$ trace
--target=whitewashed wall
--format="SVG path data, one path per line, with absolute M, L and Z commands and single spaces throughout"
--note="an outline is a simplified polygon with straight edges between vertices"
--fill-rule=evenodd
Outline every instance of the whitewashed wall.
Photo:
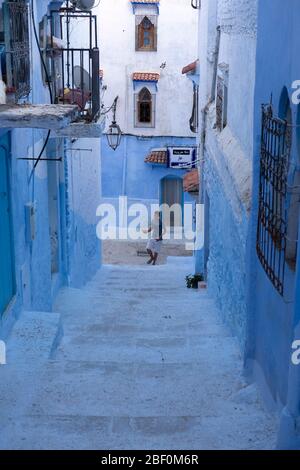
M 225 320 L 239 339 L 242 349 L 245 345 L 247 322 L 247 290 L 246 273 L 248 269 L 246 248 L 248 240 L 252 190 L 252 172 L 254 125 L 254 99 L 256 72 L 256 42 L 257 0 L 202 0 L 202 7 L 199 13 L 200 109 L 204 108 L 211 99 L 217 39 L 217 28 L 220 27 L 220 45 L 218 59 L 218 64 L 227 64 L 229 68 L 228 95 L 228 124 L 221 132 L 215 127 L 216 117 L 215 102 L 211 102 L 207 113 L 205 150 L 204 155 L 204 188 L 210 202 L 205 222 L 209 228 L 209 242 L 205 249 L 209 249 L 208 272 L 208 283 L 210 291 L 214 296 Z
M 256 43 L 257 15 L 257 0 L 202 0 L 202 8 L 200 12 L 199 29 L 199 51 L 201 80 L 200 93 L 200 107 L 204 107 L 210 95 L 213 72 L 213 66 L 217 32 L 215 31 L 218 25 L 221 29 L 221 35 L 219 57 L 218 63 L 225 63 L 229 65 L 229 92 L 228 115 L 228 126 L 242 148 L 247 159 L 251 159 L 253 151 L 253 124 L 254 102 Z
M 104 71 L 104 78 L 103 82 L 108 88 L 104 98 L 105 105 L 109 106 L 117 94 L 120 98 L 117 117 L 123 132 L 136 135 L 171 136 L 195 136 L 189 130 L 189 120 L 192 108 L 192 84 L 181 72 L 183 67 L 196 59 L 198 47 L 197 40 L 197 12 L 192 9 L 188 0 L 160 0 L 160 14 L 158 18 L 158 52 L 135 52 L 135 18 L 130 0 L 102 0 L 98 8 L 93 11 L 98 15 L 101 53 L 101 67 Z M 132 72 L 160 72 L 161 77 L 159 81 L 156 105 L 156 124 L 155 129 L 140 129 L 134 128 L 133 89 Z M 166 68 L 162 71 L 159 66 L 166 61 Z

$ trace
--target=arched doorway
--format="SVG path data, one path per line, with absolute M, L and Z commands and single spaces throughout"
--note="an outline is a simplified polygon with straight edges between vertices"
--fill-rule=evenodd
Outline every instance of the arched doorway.
M 184 197 L 183 186 L 183 182 L 182 178 L 174 176 L 167 176 L 161 179 L 160 188 L 160 202 L 162 209 L 162 215 L 164 224 L 168 227 L 172 228 L 179 227 L 183 227 L 183 201 Z

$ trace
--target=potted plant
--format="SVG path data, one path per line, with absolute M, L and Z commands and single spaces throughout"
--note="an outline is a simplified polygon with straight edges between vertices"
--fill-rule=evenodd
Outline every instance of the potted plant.
M 195 275 L 190 275 L 186 276 L 186 284 L 187 288 L 199 289 L 198 288 L 198 283 L 204 281 L 204 276 L 201 274 L 193 274 Z

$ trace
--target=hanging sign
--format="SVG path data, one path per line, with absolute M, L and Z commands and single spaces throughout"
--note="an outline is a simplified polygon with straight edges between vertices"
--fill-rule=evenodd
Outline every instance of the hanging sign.
M 173 168 L 180 169 L 195 168 L 196 154 L 196 149 L 193 147 L 168 147 L 168 167 Z

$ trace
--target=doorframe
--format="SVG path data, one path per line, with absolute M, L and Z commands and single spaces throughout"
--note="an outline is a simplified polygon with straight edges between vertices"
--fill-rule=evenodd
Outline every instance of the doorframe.
M 163 186 L 163 182 L 166 180 L 180 180 L 182 185 L 181 205 L 182 211 L 182 227 L 184 227 L 184 198 L 183 183 L 183 179 L 181 176 L 173 175 L 166 175 L 160 179 L 159 186 L 159 204 L 160 206 L 164 203 L 162 199 L 163 197 L 163 189 L 162 191 Z
M 14 234 L 13 211 L 12 186 L 12 170 L 11 147 L 11 131 L 0 133 L 0 148 L 4 149 L 6 156 L 5 155 L 6 163 L 6 175 L 8 191 L 8 198 L 10 211 L 9 212 L 9 225 L 11 241 L 11 264 L 12 286 L 12 296 L 9 302 L 5 308 L 3 312 L 0 312 L 0 319 L 6 316 L 10 308 L 16 297 L 17 291 L 16 279 L 15 252 L 15 239 Z M 2 140 L 5 139 L 6 141 L 3 145 Z

